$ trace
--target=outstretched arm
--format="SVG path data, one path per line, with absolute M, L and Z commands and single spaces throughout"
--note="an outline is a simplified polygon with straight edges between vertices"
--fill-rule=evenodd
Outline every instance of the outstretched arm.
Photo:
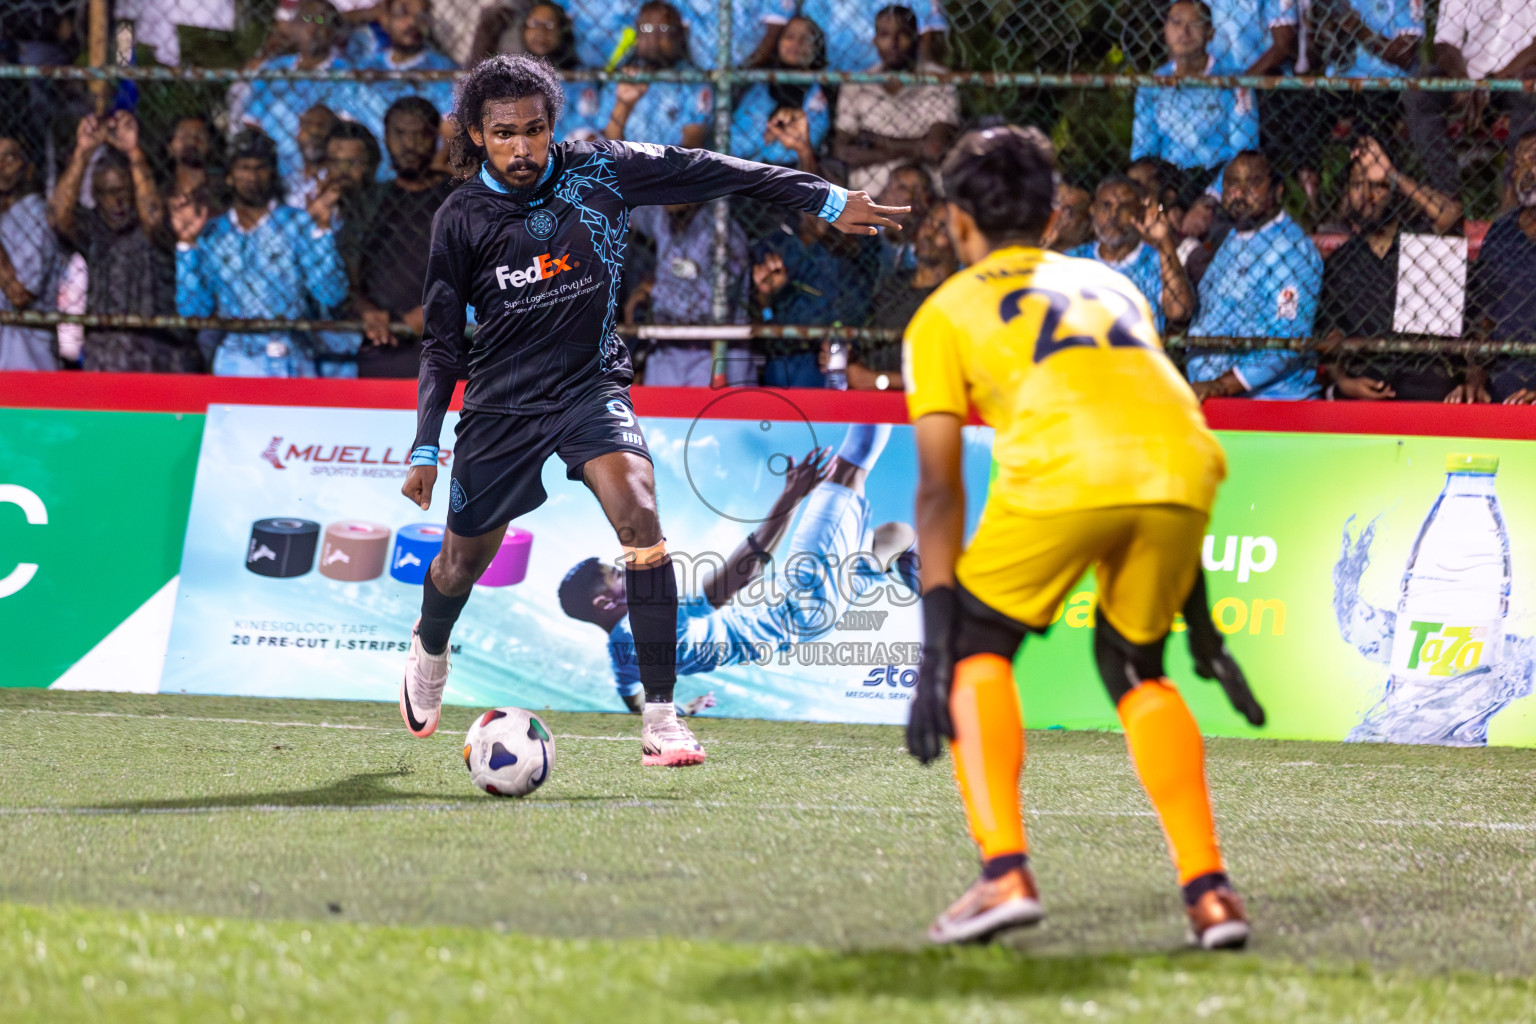
M 791 459 L 785 474 L 785 485 L 765 519 L 751 531 L 730 555 L 724 567 L 704 580 L 700 590 L 712 606 L 718 608 L 728 603 L 740 590 L 757 577 L 786 532 L 800 501 L 825 477 L 831 453 L 831 448 L 812 449 L 798 465 Z
M 756 163 L 704 150 L 628 142 L 610 142 L 621 195 L 630 207 L 704 202 L 731 195 L 741 195 L 815 214 L 845 233 L 874 235 L 879 227 L 899 227 L 892 218 L 909 212 L 909 208 L 879 206 L 864 192 L 850 192 L 815 175 L 794 169 Z

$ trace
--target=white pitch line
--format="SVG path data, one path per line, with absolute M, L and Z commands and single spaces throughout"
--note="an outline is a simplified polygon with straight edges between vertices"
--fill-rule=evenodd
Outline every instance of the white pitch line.
M 18 710 L 0 709 L 0 713 L 19 714 L 34 714 L 79 717 L 182 721 L 204 723 L 256 725 L 284 728 L 299 727 L 359 731 L 393 731 L 365 725 L 261 720 L 173 715 L 151 715 L 111 712 L 80 712 L 49 709 L 22 709 Z

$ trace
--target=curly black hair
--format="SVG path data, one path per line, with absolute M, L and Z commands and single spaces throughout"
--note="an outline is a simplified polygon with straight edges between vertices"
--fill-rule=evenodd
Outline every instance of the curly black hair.
M 1038 128 L 1009 125 L 966 133 L 941 164 L 942 196 L 969 214 L 989 241 L 994 245 L 1013 240 L 1036 242 L 1049 222 L 1055 200 L 1056 175 L 1054 146 Z
M 483 146 L 476 145 L 468 132 L 469 125 L 480 126 L 486 101 L 501 99 L 515 100 L 535 95 L 543 95 L 550 125 L 554 127 L 563 112 L 564 90 L 560 75 L 546 59 L 526 54 L 498 54 L 479 63 L 462 78 L 457 89 L 454 117 L 457 127 L 450 144 L 449 156 L 455 171 L 462 177 L 472 176 L 487 156 Z

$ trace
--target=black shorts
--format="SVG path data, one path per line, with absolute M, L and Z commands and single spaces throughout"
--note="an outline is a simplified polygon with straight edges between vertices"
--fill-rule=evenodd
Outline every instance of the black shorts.
M 449 530 L 463 537 L 479 536 L 538 508 L 548 498 L 541 479 L 545 462 L 555 453 L 566 463 L 568 479 L 580 481 L 585 462 L 613 452 L 630 451 L 650 459 L 643 433 L 625 387 L 606 383 L 575 398 L 567 407 L 552 412 L 521 415 L 465 410 L 457 424 L 446 523 Z

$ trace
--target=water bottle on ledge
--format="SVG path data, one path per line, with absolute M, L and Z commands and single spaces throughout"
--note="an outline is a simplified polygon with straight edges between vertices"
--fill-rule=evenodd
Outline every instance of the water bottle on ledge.
M 847 390 L 848 342 L 841 340 L 833 340 L 829 343 L 825 382 L 825 386 L 830 389 Z

